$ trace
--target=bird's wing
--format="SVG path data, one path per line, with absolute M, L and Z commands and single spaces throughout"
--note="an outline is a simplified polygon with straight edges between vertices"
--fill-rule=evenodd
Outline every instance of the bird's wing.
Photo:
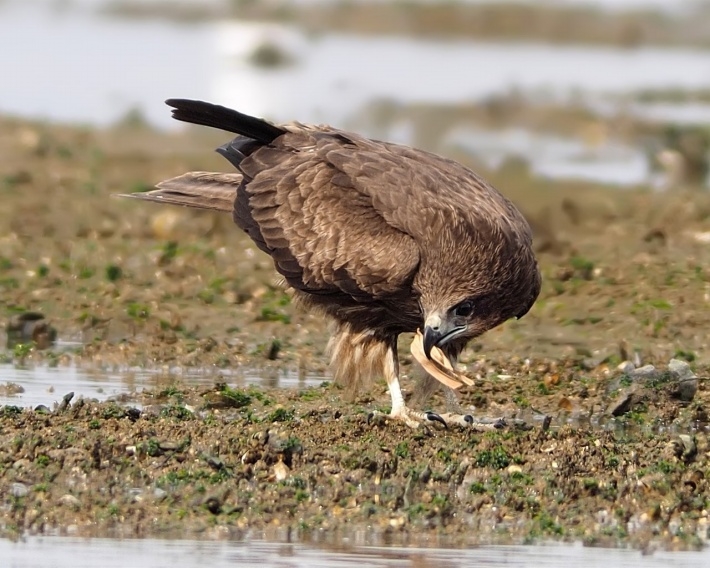
M 531 241 L 532 236 L 527 225 L 514 205 L 487 182 L 470 169 L 455 161 L 421 150 L 391 143 L 379 142 L 348 134 L 361 149 L 354 161 L 346 145 L 331 145 L 327 152 L 327 160 L 351 179 L 354 185 L 371 197 L 375 208 L 389 224 L 410 235 L 416 240 L 430 236 L 437 225 L 450 225 L 452 220 L 468 226 L 462 228 L 463 234 L 490 230 L 491 219 L 502 224 L 496 228 L 505 233 L 513 232 L 526 241 Z
M 348 141 L 317 131 L 297 129 L 274 140 L 272 144 L 256 149 L 240 162 L 239 168 L 245 178 L 235 203 L 234 217 L 238 225 L 247 231 L 259 246 L 273 257 L 278 270 L 294 288 L 313 293 L 345 293 L 359 301 L 366 301 L 404 292 L 409 294 L 409 287 L 419 263 L 419 247 L 410 235 L 391 224 L 374 205 L 373 197 L 378 191 L 371 186 L 365 192 L 351 175 L 338 168 L 326 158 L 329 146 L 345 146 Z M 349 147 L 350 159 L 356 161 L 360 158 L 356 147 Z

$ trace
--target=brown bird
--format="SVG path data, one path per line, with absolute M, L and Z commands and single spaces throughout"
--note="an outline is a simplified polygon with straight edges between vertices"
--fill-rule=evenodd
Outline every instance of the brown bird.
M 232 213 L 234 222 L 266 253 L 302 305 L 322 311 L 336 322 L 329 348 L 335 381 L 356 389 L 384 375 L 392 400 L 390 416 L 414 427 L 427 420 L 471 425 L 474 418 L 462 415 L 453 390 L 446 386 L 448 415 L 417 411 L 405 405 L 398 377 L 397 336 L 423 328 L 423 351 L 431 360 L 432 350 L 441 349 L 452 364 L 469 341 L 510 318 L 525 316 L 540 292 L 541 277 L 533 251 L 530 226 L 513 204 L 474 172 L 454 161 L 421 150 L 367 138 L 327 126 L 308 126 L 296 122 L 278 126 L 224 107 L 200 101 L 173 99 L 167 101 L 176 120 L 218 128 L 238 135 L 216 150 L 237 169 L 236 173 L 192 172 L 161 182 L 154 191 L 130 195 L 141 199 Z M 438 383 L 429 376 L 418 387 L 427 396 Z

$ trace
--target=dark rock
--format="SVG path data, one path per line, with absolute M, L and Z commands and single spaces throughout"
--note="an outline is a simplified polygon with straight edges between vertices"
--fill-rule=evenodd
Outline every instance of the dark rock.
M 668 371 L 674 381 L 675 379 L 677 388 L 674 394 L 681 400 L 685 402 L 689 402 L 693 400 L 698 388 L 698 380 L 687 362 L 677 359 L 673 359 L 669 362 Z
M 657 379 L 661 376 L 661 372 L 656 369 L 653 365 L 645 365 L 634 370 L 628 375 L 631 377 L 643 381 L 652 381 Z
M 627 413 L 632 407 L 635 401 L 635 393 L 633 389 L 627 389 L 618 395 L 615 400 L 610 403 L 604 413 L 617 417 Z
M 58 409 L 59 411 L 63 411 L 67 409 L 69 407 L 70 403 L 74 396 L 74 392 L 73 391 L 64 395 Z
M 11 349 L 19 344 L 28 343 L 33 343 L 37 349 L 46 349 L 50 347 L 55 343 L 57 335 L 56 329 L 47 322 L 43 314 L 36 312 L 25 312 L 11 318 L 6 327 L 7 335 L 7 348 Z
M 204 504 L 208 511 L 213 514 L 216 515 L 220 513 L 222 508 L 222 503 L 217 497 L 211 496 L 206 499 Z

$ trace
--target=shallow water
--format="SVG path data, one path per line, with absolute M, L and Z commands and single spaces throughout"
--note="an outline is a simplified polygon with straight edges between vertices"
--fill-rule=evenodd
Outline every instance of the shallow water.
M 607 141 L 597 146 L 590 146 L 578 139 L 535 133 L 521 128 L 511 128 L 492 130 L 469 128 L 460 128 L 450 133 L 445 143 L 450 146 L 469 153 L 485 163 L 491 168 L 497 168 L 508 159 L 514 157 L 519 158 L 530 164 L 531 171 L 541 177 L 579 179 L 623 186 L 641 184 L 649 179 L 649 170 L 647 157 L 642 150 L 623 144 Z
M 67 366 L 49 367 L 45 365 L 26 368 L 5 364 L 0 366 L 0 405 L 13 405 L 21 407 L 35 407 L 42 404 L 51 408 L 54 403 L 60 403 L 65 393 L 74 392 L 75 399 L 81 396 L 88 398 L 124 400 L 134 406 L 132 396 L 146 389 L 159 390 L 172 386 L 201 386 L 209 388 L 219 381 L 228 383 L 231 387 L 241 387 L 251 385 L 274 388 L 305 388 L 321 384 L 327 377 L 312 375 L 302 376 L 296 370 L 258 369 L 253 368 L 229 370 L 214 369 L 170 368 L 166 367 L 154 369 L 130 368 L 106 368 Z M 8 383 L 21 387 L 24 391 L 12 394 Z
M 0 76 L 14 78 L 4 82 L 0 111 L 57 119 L 104 123 L 117 119 L 134 106 L 141 109 L 151 121 L 163 126 L 172 124 L 162 102 L 168 96 L 208 98 L 277 120 L 343 123 L 372 100 L 385 98 L 400 102 L 458 103 L 474 101 L 516 90 L 524 94 L 566 97 L 607 93 L 624 93 L 639 89 L 710 87 L 710 59 L 703 50 L 655 48 L 624 49 L 516 43 L 490 43 L 326 34 L 310 36 L 290 26 L 230 21 L 184 25 L 154 20 L 130 20 L 103 18 L 81 9 L 51 10 L 45 4 L 11 2 L 0 5 Z M 292 66 L 265 68 L 252 65 L 248 57 L 266 40 L 278 46 L 296 61 Z
M 579 568 L 629 568 L 637 566 L 647 568 L 672 566 L 679 568 L 703 566 L 710 562 L 710 549 L 703 552 L 657 552 L 644 554 L 637 550 L 590 548 L 574 545 L 555 544 L 536 546 L 485 546 L 462 549 L 360 546 L 318 547 L 304 544 L 274 543 L 253 540 L 241 542 L 207 541 L 81 539 L 69 537 L 31 537 L 21 542 L 0 541 L 0 557 L 7 568 L 35 568 L 49 566 L 56 568 L 122 568 L 126 566 L 157 568 L 179 566 L 198 566 L 207 562 L 211 568 L 234 566 L 261 566 L 265 568 L 308 567 L 344 568 L 364 565 L 374 568 L 396 568 L 434 566 L 438 568 L 453 568 L 469 566 L 546 567 L 566 567 L 572 563 Z
M 710 122 L 710 105 L 626 105 L 624 95 L 641 89 L 710 89 L 710 58 L 704 50 L 649 48 L 628 49 L 531 44 L 433 40 L 329 34 L 308 36 L 299 29 L 283 25 L 233 21 L 207 22 L 185 25 L 151 19 L 141 20 L 98 17 L 90 8 L 101 2 L 82 2 L 58 10 L 55 3 L 0 2 L 0 76 L 13 79 L 3 81 L 0 112 L 68 121 L 107 125 L 137 108 L 151 123 L 161 127 L 176 127 L 162 101 L 173 96 L 213 100 L 270 119 L 334 124 L 368 133 L 367 109 L 378 99 L 396 103 L 466 104 L 516 92 L 532 100 L 583 103 L 608 115 L 624 111 L 651 121 Z M 640 151 L 612 146 L 593 155 L 570 159 L 576 140 L 545 144 L 545 152 L 529 152 L 532 169 L 541 175 L 624 184 L 645 182 L 650 174 Z M 251 61 L 254 50 L 265 43 L 276 45 L 293 63 L 264 69 Z M 501 132 L 497 139 L 485 142 L 506 156 L 515 155 L 521 136 Z M 391 134 L 399 142 L 412 143 L 412 133 L 406 129 Z M 491 149 L 479 149 L 487 160 Z

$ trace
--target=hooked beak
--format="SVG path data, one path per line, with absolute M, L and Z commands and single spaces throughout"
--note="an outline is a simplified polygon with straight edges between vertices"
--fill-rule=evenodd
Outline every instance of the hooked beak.
M 431 360 L 431 351 L 434 346 L 441 346 L 454 337 L 457 336 L 466 329 L 466 326 L 458 326 L 438 313 L 434 313 L 426 318 L 423 336 L 423 346 L 426 357 Z
M 440 334 L 436 331 L 435 331 L 430 327 L 426 326 L 424 330 L 423 345 L 424 351 L 427 358 L 431 360 L 431 350 L 441 338 Z

